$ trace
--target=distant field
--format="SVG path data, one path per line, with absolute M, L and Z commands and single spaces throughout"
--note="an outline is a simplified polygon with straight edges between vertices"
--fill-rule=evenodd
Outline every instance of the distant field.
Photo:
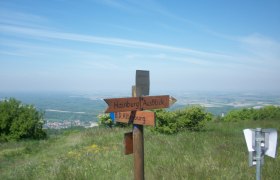
M 130 93 L 117 93 L 93 92 L 92 94 L 76 93 L 52 93 L 42 92 L 38 93 L 32 92 L 27 93 L 21 92 L 16 93 L 16 92 L 11 93 L 7 92 L 0 92 L 0 100 L 6 98 L 13 97 L 27 104 L 33 104 L 38 110 L 43 111 L 45 120 L 50 123 L 55 122 L 61 122 L 66 121 L 71 122 L 79 120 L 83 125 L 81 126 L 88 126 L 90 123 L 98 121 L 97 116 L 105 110 L 107 105 L 103 100 L 103 98 L 114 97 L 125 97 L 130 96 Z M 280 106 L 280 98 L 279 93 L 259 93 L 225 92 L 176 92 L 168 92 L 178 100 L 169 110 L 173 110 L 185 108 L 187 106 L 196 105 L 200 105 L 206 108 L 207 111 L 212 113 L 212 114 L 221 116 L 231 110 L 240 108 L 261 107 L 267 105 L 275 105 Z M 166 94 L 166 92 L 156 92 L 154 95 Z
M 133 155 L 125 156 L 123 153 L 123 134 L 131 129 L 113 129 L 91 128 L 93 129 L 65 131 L 55 131 L 48 140 L 2 143 L 0 146 L 0 179 L 105 179 L 133 179 Z M 258 127 L 267 128 L 276 128 L 279 133 L 280 125 L 279 121 L 248 121 L 235 123 L 209 122 L 205 132 L 184 132 L 174 135 L 165 135 L 152 133 L 149 128 L 145 128 L 145 179 L 152 179 L 234 179 L 255 179 L 255 167 L 248 167 L 248 154 L 242 130 L 245 128 L 254 128 Z M 276 160 L 265 156 L 265 163 L 262 168 L 262 172 L 263 179 L 270 180 L 278 180 L 280 177 L 280 158 L 278 154 Z
M 97 117 L 101 112 L 103 112 L 106 107 L 106 105 L 104 101 L 100 99 L 101 95 L 92 96 L 86 95 L 73 96 L 72 94 L 66 93 L 0 93 L 0 100 L 4 98 L 14 97 L 19 100 L 26 104 L 31 104 L 35 106 L 39 110 L 44 112 L 44 116 L 45 120 L 51 122 L 72 121 L 79 120 L 85 122 L 94 122 L 98 120 Z

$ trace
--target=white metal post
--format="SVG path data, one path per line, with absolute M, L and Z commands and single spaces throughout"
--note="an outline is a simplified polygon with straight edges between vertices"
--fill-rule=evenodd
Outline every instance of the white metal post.
M 260 128 L 256 128 L 255 135 L 256 145 L 255 143 L 256 150 L 255 148 L 256 152 L 256 180 L 261 180 L 261 159 L 262 154 L 261 143 L 263 139 L 262 134 L 262 129 Z

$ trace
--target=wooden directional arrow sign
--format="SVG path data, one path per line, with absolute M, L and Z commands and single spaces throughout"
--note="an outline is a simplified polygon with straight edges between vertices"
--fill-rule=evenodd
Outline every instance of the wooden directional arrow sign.
M 175 97 L 170 96 L 169 101 L 169 106 L 171 106 L 178 100 L 174 98 Z
M 130 97 L 128 98 L 120 98 L 104 99 L 104 101 L 108 104 L 108 108 L 106 109 L 105 113 L 114 112 L 119 112 L 132 111 L 141 110 L 141 106 L 140 102 L 139 97 Z
M 115 120 L 118 122 L 127 123 L 131 123 L 135 124 L 144 125 L 155 126 L 155 114 L 154 112 L 142 111 L 131 111 L 133 112 L 127 111 L 129 112 L 115 112 Z
M 175 102 L 176 102 L 176 99 L 168 95 L 165 95 L 161 96 L 150 96 L 138 97 L 120 98 L 104 99 L 104 101 L 108 104 L 108 108 L 106 109 L 105 113 L 114 112 L 116 112 L 137 111 L 154 109 L 167 108 Z
M 169 106 L 169 96 L 167 95 L 163 96 L 149 96 L 141 97 L 141 109 L 146 110 L 153 109 L 168 108 Z

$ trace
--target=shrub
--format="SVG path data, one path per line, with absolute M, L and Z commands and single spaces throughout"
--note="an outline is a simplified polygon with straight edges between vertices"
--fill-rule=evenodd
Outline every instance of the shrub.
M 212 120 L 212 114 L 206 112 L 204 108 L 200 106 L 191 106 L 191 107 L 183 109 L 184 110 L 178 110 L 176 113 L 177 123 L 179 128 L 182 129 L 186 129 L 194 131 L 198 131 L 203 129 L 205 125 L 206 122 Z
M 174 112 L 169 112 L 165 110 L 156 110 L 156 126 L 155 131 L 162 133 L 168 134 L 172 134 L 182 130 L 201 131 L 204 127 L 206 122 L 212 119 L 212 115 L 209 113 L 205 111 L 205 109 L 200 106 L 191 106 L 193 107 L 189 107 L 182 110 L 178 110 Z
M 275 120 L 280 119 L 280 107 L 272 106 L 265 106 L 265 107 L 258 109 L 249 108 L 245 109 L 241 109 L 233 110 L 227 113 L 225 117 L 222 119 L 225 121 L 235 121 L 254 120 Z
M 234 110 L 233 110 L 227 113 L 225 117 L 224 116 L 224 121 L 235 121 L 235 122 L 237 121 L 252 120 L 254 116 L 255 112 L 254 111 L 256 110 L 252 109 L 236 109 Z
M 280 107 L 269 105 L 271 106 L 266 106 L 260 109 L 256 110 L 256 113 L 254 115 L 254 120 L 266 120 L 264 119 L 271 120 L 280 120 Z
M 99 122 L 98 120 L 98 122 L 99 126 L 108 128 L 117 127 L 126 127 L 130 125 L 126 123 L 122 123 L 113 121 L 113 120 L 110 115 L 111 114 L 102 114 L 98 115 Z
M 176 120 L 176 114 L 173 112 L 168 112 L 165 110 L 161 109 L 159 110 L 155 110 L 156 116 L 156 126 L 154 130 L 155 131 L 166 134 L 173 134 L 177 132 L 178 132 L 178 126 Z
M 98 120 L 98 122 L 99 126 L 103 127 L 107 127 L 112 128 L 113 126 L 113 121 L 110 116 L 109 114 L 102 114 L 98 115 L 99 122 Z
M 31 105 L 25 105 L 23 104 L 19 101 L 13 98 L 9 98 L 11 99 L 0 101 L 0 140 L 2 141 L 17 140 L 29 138 L 34 139 L 41 139 L 46 137 L 46 133 L 42 130 L 42 127 L 44 123 L 43 117 L 43 113 L 37 111 L 35 107 Z

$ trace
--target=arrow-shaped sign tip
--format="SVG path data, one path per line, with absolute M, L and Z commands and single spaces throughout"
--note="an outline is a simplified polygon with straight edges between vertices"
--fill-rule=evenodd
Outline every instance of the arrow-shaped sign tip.
M 109 105 L 109 102 L 111 100 L 107 99 L 102 99 L 107 103 L 105 104 Z M 104 112 L 106 113 L 110 113 L 109 108 L 109 106 L 108 106 L 106 110 Z
M 170 106 L 174 104 L 174 103 L 178 100 L 173 97 L 171 95 L 169 99 L 169 104 Z

